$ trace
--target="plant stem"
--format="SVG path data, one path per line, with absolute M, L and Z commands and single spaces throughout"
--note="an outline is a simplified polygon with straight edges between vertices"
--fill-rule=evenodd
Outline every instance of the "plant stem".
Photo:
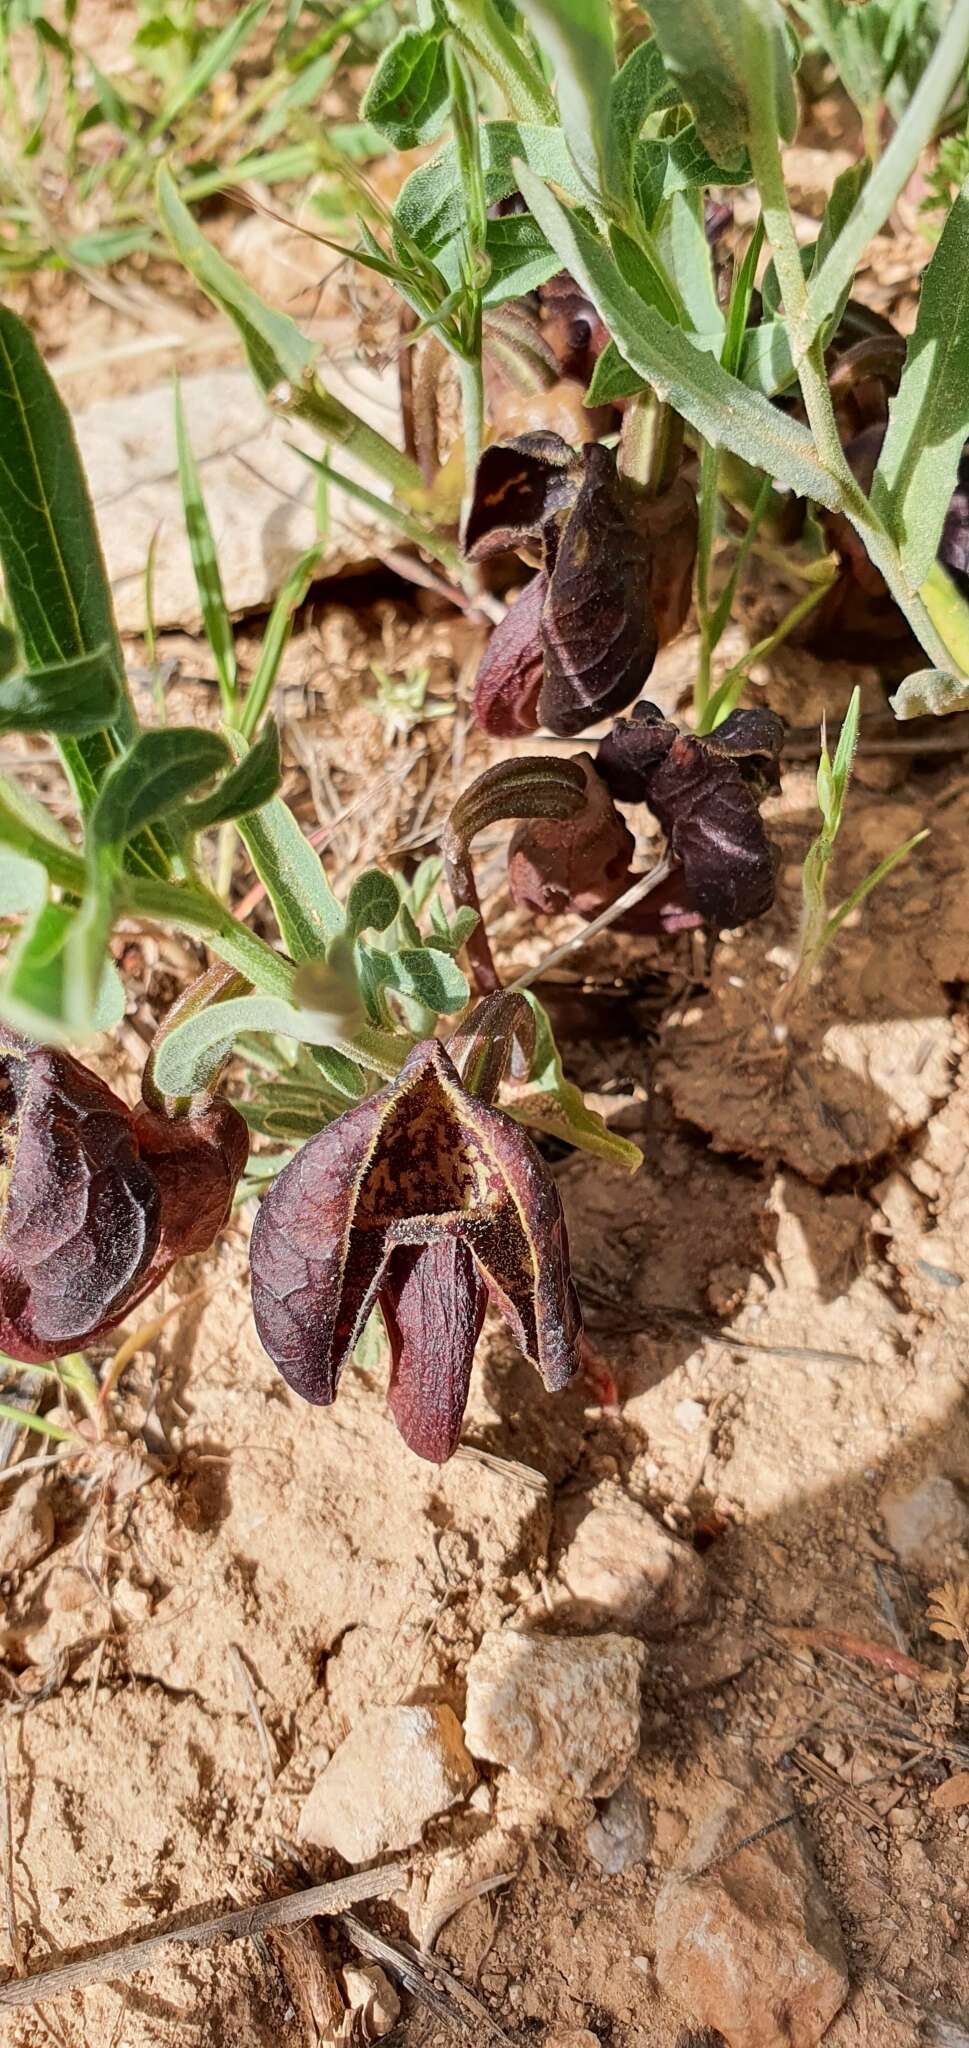
M 697 731 L 702 734 L 713 730 L 734 707 L 741 688 L 755 662 L 773 653 L 822 600 L 834 579 L 832 574 L 826 581 L 814 585 L 791 607 L 771 633 L 764 637 L 727 671 L 717 689 L 704 705 L 697 721 Z
M 464 493 L 461 518 L 461 530 L 463 535 L 473 499 L 476 471 L 481 452 L 484 426 L 484 392 L 481 350 L 473 356 L 457 359 L 461 394 L 464 440 Z
M 317 379 L 303 387 L 294 387 L 282 410 L 306 422 L 328 442 L 335 442 L 406 498 L 423 491 L 423 480 L 418 465 L 377 430 L 371 427 L 325 390 Z
M 620 473 L 641 488 L 650 497 L 659 496 L 673 482 L 679 462 L 683 440 L 683 421 L 673 408 L 658 399 L 651 389 L 628 401 L 624 412 L 617 453 L 617 465 Z
M 546 125 L 556 121 L 556 109 L 551 94 L 514 34 L 505 24 L 492 0 L 446 0 L 446 11 L 465 47 L 497 84 L 513 117 L 521 121 Z
M 917 163 L 923 147 L 930 141 L 953 91 L 962 78 L 969 49 L 969 0 L 955 0 L 928 66 L 892 138 L 863 189 L 849 217 L 808 290 L 806 312 L 798 342 L 805 350 L 825 323 L 841 294 L 852 282 L 861 255 L 888 216 Z
M 458 549 L 450 542 L 439 536 L 414 515 L 386 502 L 354 479 L 336 470 L 326 459 L 312 456 L 300 448 L 299 453 L 323 477 L 355 498 L 381 520 L 393 525 L 413 543 L 437 560 L 461 582 L 465 567 Z
M 699 517 L 696 568 L 696 604 L 700 633 L 699 666 L 694 691 L 694 712 L 700 730 L 710 694 L 711 661 L 715 640 L 711 627 L 710 596 L 710 575 L 717 517 L 719 478 L 719 449 L 705 440 L 701 447 L 698 504 Z
M 818 455 L 837 486 L 843 511 L 853 524 L 926 653 L 939 669 L 950 670 L 954 661 L 917 591 L 910 587 L 899 553 L 850 469 L 842 447 L 825 371 L 823 343 L 818 322 L 813 323 L 793 218 L 782 167 L 775 107 L 773 65 L 765 46 L 765 30 L 759 13 L 749 0 L 744 15 L 750 120 L 749 150 L 798 368 L 801 391 Z M 969 0 L 955 0 L 946 31 L 947 36 L 958 14 L 966 17 L 962 49 L 969 48 Z M 862 201 L 888 161 L 889 151 L 863 193 Z M 845 282 L 853 276 L 854 257 Z

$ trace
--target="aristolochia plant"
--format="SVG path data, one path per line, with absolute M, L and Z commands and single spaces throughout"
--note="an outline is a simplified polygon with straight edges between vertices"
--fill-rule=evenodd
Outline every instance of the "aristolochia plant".
M 52 733 L 73 795 L 77 826 L 66 833 L 18 782 L 0 786 L 0 893 L 11 931 L 0 995 L 0 1336 L 12 1355 L 39 1363 L 95 1339 L 222 1224 L 244 1167 L 241 1119 L 259 1139 L 243 1186 L 269 1187 L 252 1242 L 256 1317 L 265 1345 L 293 1386 L 316 1402 L 333 1400 L 340 1370 L 376 1305 L 391 1339 L 393 1410 L 410 1445 L 436 1459 L 455 1447 L 486 1298 L 496 1303 L 550 1387 L 563 1384 L 578 1357 L 579 1323 L 557 1195 L 523 1124 L 549 1131 L 625 1167 L 639 1163 L 566 1081 L 546 1016 L 532 996 L 505 989 L 481 915 L 471 849 L 479 830 L 515 820 L 508 881 L 518 903 L 656 934 L 747 921 L 771 907 L 777 860 L 760 806 L 778 784 L 782 723 L 738 705 L 751 663 L 796 630 L 849 637 L 853 621 L 900 660 L 899 716 L 969 704 L 969 182 L 955 194 L 926 271 L 909 343 L 851 298 L 853 277 L 930 140 L 964 118 L 969 0 L 951 0 L 923 66 L 910 63 L 885 28 L 864 40 L 840 0 L 783 11 L 778 0 L 654 0 L 620 65 L 607 0 L 420 0 L 374 70 L 362 113 L 395 149 L 441 143 L 388 205 L 358 176 L 359 242 L 349 253 L 401 298 L 402 446 L 383 436 L 327 391 L 314 342 L 243 279 L 194 222 L 199 183 L 176 154 L 157 174 L 158 222 L 198 284 L 235 325 L 266 402 L 320 440 L 314 468 L 364 499 L 495 625 L 475 686 L 474 715 L 490 735 L 571 737 L 625 711 L 591 756 L 521 755 L 491 767 L 456 798 L 440 853 L 409 879 L 369 869 L 340 901 L 279 791 L 280 745 L 268 708 L 293 612 L 314 573 L 313 553 L 296 565 L 269 621 L 255 679 L 242 690 L 201 488 L 179 406 L 179 466 L 200 599 L 220 687 L 219 730 L 140 725 L 130 695 L 89 502 L 67 416 L 24 327 L 0 310 L 0 544 L 9 621 L 0 641 L 0 731 Z M 120 1020 L 125 1002 L 109 940 L 128 917 L 175 927 L 203 942 L 215 962 L 162 1024 L 131 1113 L 65 1050 Z M 799 244 L 782 159 L 798 120 L 799 22 L 844 66 L 874 147 L 886 97 L 897 125 L 878 161 L 862 160 L 837 179 L 814 242 Z M 721 674 L 714 671 L 744 561 L 779 542 L 804 591 L 768 636 Z M 848 776 L 849 741 L 821 786 L 824 823 L 806 881 L 799 996 L 846 909 L 827 915 L 824 883 Z M 692 730 L 675 726 L 644 695 L 657 650 L 681 629 L 693 599 L 700 634 Z M 587 431 L 495 434 L 491 412 L 510 386 L 526 401 L 566 378 L 589 409 Z M 259 937 L 228 902 L 237 840 L 266 894 L 278 937 Z M 756 193 L 757 225 L 731 265 L 716 253 L 735 186 Z M 482 583 L 495 554 L 517 555 L 534 573 L 507 609 Z M 666 841 L 652 872 L 635 875 L 628 812 L 641 806 Z M 460 432 L 440 446 L 448 376 L 460 397 Z M 214 1095 L 231 1054 L 237 1108 Z

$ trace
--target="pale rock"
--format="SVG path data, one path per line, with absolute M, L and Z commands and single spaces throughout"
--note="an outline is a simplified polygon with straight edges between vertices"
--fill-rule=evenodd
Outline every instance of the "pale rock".
M 0 1575 L 9 1575 L 27 1570 L 48 1554 L 54 1542 L 55 1522 L 53 1511 L 44 1491 L 44 1474 L 36 1473 L 22 1481 L 0 1516 Z
M 600 2038 L 587 2028 L 557 2029 L 545 2036 L 543 2048 L 600 2048 Z
M 333 1848 L 351 1864 L 365 1863 L 383 1852 L 404 1849 L 418 1842 L 426 1822 L 468 1797 L 477 1777 L 454 1712 L 446 1705 L 409 1705 L 374 1709 L 363 1716 L 336 1751 L 304 1803 L 299 1820 L 299 1837 L 316 1848 Z
M 704 1426 L 708 1418 L 708 1411 L 702 1403 L 692 1398 L 684 1398 L 676 1404 L 673 1410 L 673 1419 L 677 1426 L 687 1433 L 695 1433 Z
M 487 1632 L 468 1666 L 465 1736 L 472 1755 L 503 1765 L 545 1793 L 606 1796 L 616 1789 L 638 1749 L 640 1726 L 640 1690 L 646 1653 L 641 1642 L 612 1633 L 592 1637 L 544 1636 L 507 1628 Z
M 662 1990 L 686 2011 L 695 2024 L 718 2030 L 730 2048 L 816 2048 L 850 1990 L 840 1933 L 833 1909 L 795 1819 L 736 1853 L 736 1845 L 789 1810 L 769 1780 L 752 1772 L 743 1783 L 725 1782 L 691 1840 L 684 1864 L 664 1882 L 656 1902 L 656 1976 Z
M 913 1489 L 906 1491 L 888 1489 L 881 1494 L 880 1507 L 889 1542 L 902 1565 L 941 1578 L 969 1558 L 969 1505 L 950 1478 L 932 1473 Z
M 341 1973 L 344 1992 L 349 2010 L 353 2016 L 356 2030 L 353 2038 L 371 2042 L 390 2034 L 400 2017 L 400 2000 L 386 1973 L 376 1964 L 345 1965 Z
M 589 1627 L 606 1621 L 652 1636 L 664 1636 L 698 1615 L 705 1602 L 706 1584 L 703 1563 L 692 1547 L 661 1525 L 648 1511 L 616 1487 L 589 1509 L 580 1495 L 567 1503 L 565 1530 L 568 1546 L 560 1560 L 552 1592 L 553 1601 L 566 1605 L 570 1620 Z
M 315 541 L 317 476 L 295 447 L 320 454 L 320 440 L 294 421 L 271 413 L 247 369 L 222 368 L 186 378 L 181 385 L 189 436 L 198 466 L 218 555 L 228 611 L 237 614 L 269 607 L 297 560 Z M 74 415 L 74 424 L 93 500 L 120 629 L 141 634 L 145 625 L 144 572 L 153 537 L 157 534 L 153 584 L 155 626 L 198 629 L 201 619 L 178 482 L 172 389 L 167 385 L 103 400 Z M 329 487 L 329 530 L 320 555 L 320 577 L 372 559 L 377 548 L 394 545 L 392 529 L 345 491 Z M 387 378 L 356 364 L 351 379 L 329 362 L 321 367 L 325 386 L 389 439 L 400 439 L 399 408 Z M 341 450 L 338 466 L 380 498 L 389 494 L 380 480 Z
M 646 1860 L 650 1852 L 652 1833 L 648 1805 L 643 1796 L 629 1780 L 625 1780 L 604 1804 L 596 1820 L 587 1827 L 585 1838 L 588 1853 L 607 1875 L 616 1875 Z

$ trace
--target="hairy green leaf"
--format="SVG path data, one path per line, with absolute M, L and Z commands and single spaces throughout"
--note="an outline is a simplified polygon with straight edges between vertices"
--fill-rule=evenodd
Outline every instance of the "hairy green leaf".
M 775 0 L 650 0 L 650 20 L 669 72 L 680 85 L 683 97 L 693 110 L 701 136 L 715 159 L 729 167 L 738 165 L 748 132 L 748 109 L 744 58 L 743 13 L 746 7 L 755 7 L 769 30 L 779 125 L 783 140 L 792 141 L 798 116 L 791 69 L 791 55 L 782 12 Z
M 122 693 L 112 649 L 106 646 L 91 654 L 6 676 L 0 682 L 0 731 L 46 732 L 58 735 L 83 736 L 110 726 L 120 710 Z
M 355 940 L 364 930 L 385 931 L 394 921 L 400 908 L 400 892 L 394 879 L 377 869 L 369 869 L 355 878 L 348 895 L 345 909 L 347 937 Z
M 170 727 L 142 733 L 106 776 L 90 820 L 90 837 L 94 848 L 119 848 L 142 827 L 175 810 L 192 791 L 215 774 L 232 758 L 227 743 L 219 734 L 191 727 Z
M 615 53 L 609 0 L 520 0 L 520 10 L 550 63 L 557 94 L 561 124 L 571 155 L 588 194 L 597 204 L 623 208 L 629 185 L 629 159 L 626 128 L 614 124 L 612 90 L 615 73 Z
M 368 967 L 379 984 L 416 1001 L 436 1015 L 455 1014 L 467 1004 L 470 994 L 467 978 L 449 955 L 433 948 L 403 948 L 387 954 L 374 947 L 363 947 Z
M 154 1069 L 156 1084 L 166 1095 L 181 1096 L 202 1092 L 218 1059 L 229 1054 L 238 1033 L 265 1033 L 289 1036 L 304 1044 L 323 1046 L 343 1043 L 347 1034 L 346 1017 L 341 1008 L 330 1013 L 291 1005 L 277 998 L 255 995 L 233 998 L 198 1013 L 172 1028 L 158 1046 Z
M 888 427 L 872 486 L 871 501 L 897 542 L 907 574 L 915 587 L 923 582 L 936 555 L 945 516 L 956 481 L 959 458 L 969 427 L 969 182 L 967 178 L 947 218 L 939 243 L 923 276 L 915 331 L 909 339 L 900 387 L 890 406 Z
M 258 739 L 232 770 L 208 796 L 185 805 L 181 815 L 183 825 L 193 833 L 239 818 L 263 808 L 278 791 L 282 772 L 279 732 L 272 719 L 266 722 Z
M 625 283 L 608 249 L 522 164 L 517 175 L 527 202 L 566 267 L 588 294 L 630 365 L 647 379 L 662 402 L 669 402 L 711 445 L 721 445 L 756 464 L 782 485 L 835 509 L 838 492 L 831 476 L 819 463 L 809 431 L 733 378 L 686 334 L 676 329 Z
M 628 166 L 632 163 L 633 152 L 647 118 L 653 113 L 676 104 L 680 98 L 679 88 L 670 81 L 659 46 L 654 37 L 650 37 L 635 48 L 611 80 L 609 117 L 616 150 L 622 153 Z
M 443 36 L 435 30 L 405 25 L 379 59 L 361 106 L 361 116 L 375 127 L 392 147 L 404 150 L 429 143 L 437 137 L 446 117 L 449 98 Z
M 486 199 L 490 207 L 516 190 L 515 160 L 519 158 L 578 200 L 586 196 L 560 129 L 505 121 L 489 121 L 480 126 L 481 157 Z M 402 237 L 415 241 L 425 254 L 434 257 L 461 233 L 464 217 L 456 148 L 452 140 L 431 159 L 411 173 L 399 192 L 395 209 L 395 224 Z
M 125 991 L 113 962 L 102 949 L 93 1002 L 80 1034 L 73 1013 L 69 944 L 77 929 L 79 914 L 65 905 L 47 902 L 46 897 L 12 946 L 0 990 L 0 1013 L 15 1028 L 46 1042 L 64 1042 L 115 1027 L 125 1015 Z
M 345 916 L 328 882 L 319 854 L 311 847 L 292 812 L 281 798 L 276 798 L 238 821 L 238 830 L 271 903 L 286 948 L 294 962 L 323 957 L 332 941 L 344 932 Z

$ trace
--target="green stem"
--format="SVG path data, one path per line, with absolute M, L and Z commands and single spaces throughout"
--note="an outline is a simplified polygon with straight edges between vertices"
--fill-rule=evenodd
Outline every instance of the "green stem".
M 658 496 L 673 483 L 679 463 L 683 441 L 683 421 L 673 408 L 659 399 L 651 389 L 628 401 L 624 412 L 617 453 L 617 466 L 620 473 L 651 497 Z
M 932 662 L 943 670 L 951 669 L 954 658 L 937 631 L 921 598 L 909 584 L 898 551 L 849 468 L 841 442 L 824 366 L 823 345 L 817 323 L 812 324 L 808 292 L 781 160 L 774 94 L 774 73 L 759 12 L 750 4 L 744 11 L 745 51 L 750 116 L 749 151 L 798 367 L 800 387 L 818 455 L 839 489 L 841 507 L 861 537 L 872 560 Z M 966 17 L 962 50 L 969 48 L 969 0 L 955 0 L 946 35 L 958 15 Z M 864 193 L 884 170 L 889 151 Z M 853 275 L 854 260 L 845 282 Z
M 301 449 L 302 456 L 319 474 L 354 497 L 382 521 L 394 526 L 412 542 L 436 559 L 460 582 L 463 576 L 465 566 L 457 547 L 436 534 L 419 519 L 382 499 L 355 480 L 336 470 L 327 460 L 310 455 Z
M 558 118 L 551 93 L 512 32 L 505 24 L 492 0 L 446 0 L 446 9 L 462 43 L 499 86 L 513 119 L 548 126 Z
M 697 724 L 699 733 L 711 732 L 733 708 L 753 664 L 775 651 L 822 600 L 833 580 L 833 575 L 826 581 L 812 586 L 785 615 L 774 630 L 764 637 L 727 671 L 716 691 L 703 706 Z
M 710 576 L 717 517 L 719 480 L 719 450 L 712 444 L 704 441 L 701 448 L 698 496 L 698 537 L 696 567 L 696 606 L 700 633 L 699 666 L 694 691 L 694 709 L 698 730 L 703 730 L 703 721 L 710 695 L 711 662 L 716 640 L 712 630 L 710 603 Z
M 829 317 L 844 290 L 850 286 L 863 251 L 885 221 L 915 167 L 924 146 L 930 141 L 951 95 L 962 79 L 969 50 L 969 0 L 955 0 L 931 59 L 890 143 L 872 172 L 842 230 L 810 286 L 799 345 L 805 350 Z
M 461 530 L 463 534 L 473 499 L 476 473 L 481 451 L 484 426 L 484 390 L 481 352 L 472 357 L 457 359 L 461 394 L 464 441 L 464 495 L 461 518 Z

